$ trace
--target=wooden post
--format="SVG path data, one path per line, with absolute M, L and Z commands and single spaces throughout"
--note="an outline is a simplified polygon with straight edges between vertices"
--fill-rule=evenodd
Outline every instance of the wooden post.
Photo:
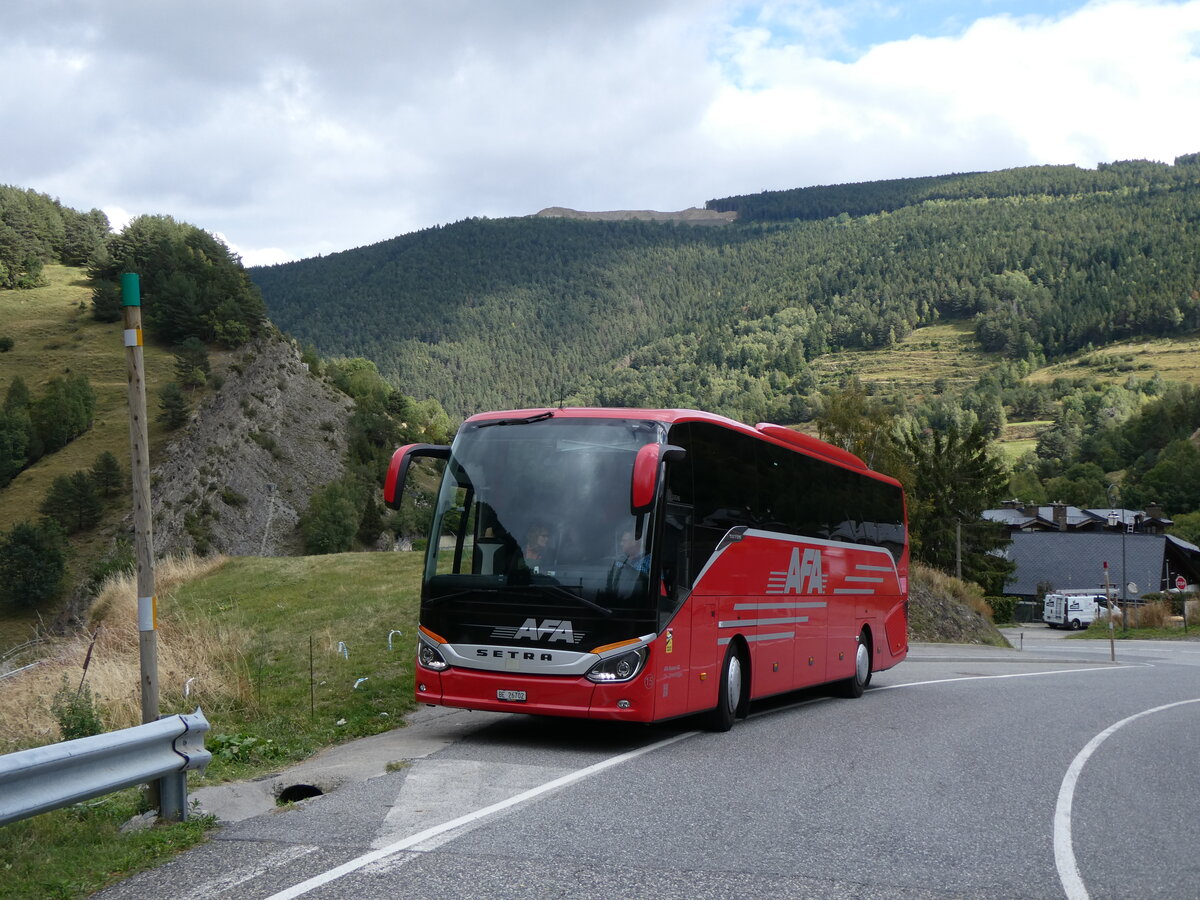
M 148 438 L 139 275 L 125 272 L 121 277 L 128 387 L 129 423 L 133 512 L 138 600 L 137 604 L 140 662 L 140 682 L 142 723 L 149 723 L 159 719 L 159 694 L 156 607 L 154 572 Z M 159 808 L 159 784 L 149 784 L 148 798 L 152 806 Z

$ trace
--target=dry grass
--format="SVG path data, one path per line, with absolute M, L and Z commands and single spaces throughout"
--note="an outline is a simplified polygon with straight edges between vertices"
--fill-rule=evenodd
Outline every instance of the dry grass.
M 133 574 L 109 578 L 92 609 L 87 629 L 57 641 L 43 655 L 41 664 L 0 682 L 0 748 L 2 752 L 59 740 L 58 723 L 50 709 L 51 700 L 65 683 L 75 690 L 83 679 L 95 696 L 96 706 L 107 729 L 128 727 L 141 722 L 139 634 L 137 628 L 137 583 Z M 233 697 L 244 698 L 248 691 L 243 667 L 245 637 L 232 629 L 194 628 L 180 615 L 159 619 L 157 633 L 160 708 L 183 711 Z M 221 557 L 197 558 L 188 556 L 160 561 L 155 566 L 155 583 L 160 609 L 171 591 L 178 586 L 220 568 L 227 561 Z M 91 658 L 83 675 L 90 646 Z
M 1129 607 L 1129 625 L 1133 628 L 1165 628 L 1171 616 L 1170 604 L 1163 602 L 1153 602 Z

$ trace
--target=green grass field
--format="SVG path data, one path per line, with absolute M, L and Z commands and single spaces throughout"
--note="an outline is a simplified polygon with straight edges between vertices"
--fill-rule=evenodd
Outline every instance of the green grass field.
M 235 659 L 227 660 L 229 677 L 242 679 L 240 691 L 227 699 L 205 703 L 205 685 L 193 685 L 191 700 L 209 708 L 214 734 L 255 738 L 246 752 L 219 753 L 207 777 L 211 780 L 247 777 L 279 763 L 301 760 L 323 746 L 391 729 L 412 708 L 417 606 L 422 554 L 411 553 L 364 553 L 292 558 L 233 558 L 212 574 L 179 587 L 165 616 L 175 615 L 210 633 L 238 634 L 244 640 Z M 171 686 L 170 695 L 179 696 L 185 681 Z

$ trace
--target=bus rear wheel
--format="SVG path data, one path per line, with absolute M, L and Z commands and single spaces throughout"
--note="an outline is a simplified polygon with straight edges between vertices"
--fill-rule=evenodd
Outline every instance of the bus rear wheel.
M 722 667 L 717 706 L 708 715 L 707 724 L 710 731 L 725 732 L 731 729 L 741 704 L 743 675 L 741 658 L 732 642 L 728 647 Z
M 848 698 L 857 698 L 862 696 L 871 679 L 871 657 L 869 633 L 864 629 L 858 637 L 855 654 L 855 670 L 853 675 L 841 683 L 841 693 Z

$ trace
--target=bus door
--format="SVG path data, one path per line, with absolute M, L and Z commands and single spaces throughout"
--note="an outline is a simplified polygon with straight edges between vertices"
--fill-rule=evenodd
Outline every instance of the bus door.
M 717 597 L 692 594 L 685 608 L 686 621 L 690 635 L 690 668 L 687 695 L 687 709 L 692 712 L 710 709 L 716 706 L 720 679 L 720 667 L 727 647 L 718 644 L 717 618 L 719 614 Z
M 665 718 L 685 715 L 689 710 L 689 687 L 691 679 L 693 628 L 685 605 L 691 588 L 691 504 L 681 502 L 668 488 L 661 516 L 659 548 L 659 581 L 657 593 L 659 632 L 655 668 L 655 718 Z
M 845 546 L 830 548 L 822 555 L 827 568 L 824 598 L 826 606 L 822 611 L 826 625 L 825 634 L 825 665 L 822 672 L 822 681 L 840 680 L 854 674 L 858 640 L 862 620 L 871 614 L 864 598 L 854 593 L 847 593 L 849 583 L 846 576 L 855 570 L 851 551 Z M 838 594 L 831 586 L 836 583 L 842 590 Z

